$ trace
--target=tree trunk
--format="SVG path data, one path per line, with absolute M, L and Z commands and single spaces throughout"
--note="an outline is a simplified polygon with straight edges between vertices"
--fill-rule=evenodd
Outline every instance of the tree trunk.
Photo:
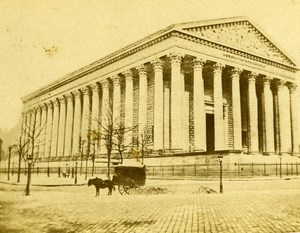
M 108 154 L 108 170 L 107 174 L 109 181 L 110 179 L 110 170 L 111 156 L 111 151 L 109 151 Z
M 31 163 L 29 163 L 28 166 L 28 170 L 27 183 L 25 193 L 26 196 L 29 196 L 30 194 L 30 189 L 31 175 Z
M 11 152 L 12 148 L 10 147 L 9 146 L 9 151 L 8 164 L 8 174 L 7 172 L 8 176 L 8 180 L 10 180 L 10 170 L 11 156 Z
M 85 180 L 87 180 L 88 166 L 88 156 L 86 159 L 86 167 L 85 171 L 86 169 L 85 174 Z
M 94 176 L 94 170 L 95 166 L 94 168 L 95 164 L 95 158 L 93 158 L 92 161 L 92 176 Z
M 20 178 L 21 168 L 21 157 L 22 157 L 20 152 L 19 156 L 18 167 L 18 175 L 17 182 L 20 182 Z

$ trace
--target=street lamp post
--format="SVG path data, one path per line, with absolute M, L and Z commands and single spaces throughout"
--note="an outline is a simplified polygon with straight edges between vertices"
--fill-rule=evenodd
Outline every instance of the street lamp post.
M 75 167 L 75 184 L 77 184 L 77 166 L 78 162 L 76 160 Z
M 223 189 L 222 178 L 222 164 L 223 160 L 222 162 L 223 158 L 223 155 L 219 154 L 218 159 L 219 157 L 220 169 L 220 193 L 223 193 Z
M 27 183 L 25 193 L 26 196 L 29 196 L 30 194 L 30 190 L 31 174 L 31 168 L 33 160 L 33 156 L 31 155 L 29 155 L 27 156 L 28 168 Z

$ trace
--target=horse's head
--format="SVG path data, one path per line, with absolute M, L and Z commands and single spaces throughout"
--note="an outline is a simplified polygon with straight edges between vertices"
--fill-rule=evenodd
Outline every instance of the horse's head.
M 96 179 L 89 179 L 88 182 L 88 186 L 90 186 L 94 184 L 94 180 Z

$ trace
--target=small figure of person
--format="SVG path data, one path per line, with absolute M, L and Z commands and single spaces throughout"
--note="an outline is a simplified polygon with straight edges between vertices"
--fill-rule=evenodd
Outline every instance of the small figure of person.
M 70 173 L 70 169 L 68 165 L 68 162 L 65 167 L 65 170 L 63 172 L 63 176 L 65 177 L 69 177 Z

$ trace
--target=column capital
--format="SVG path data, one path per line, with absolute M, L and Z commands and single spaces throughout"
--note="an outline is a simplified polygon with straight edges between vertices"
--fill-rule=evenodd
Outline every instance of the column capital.
M 55 107 L 59 106 L 59 100 L 56 98 L 52 100 L 53 106 Z
M 199 57 L 195 57 L 193 60 L 193 68 L 196 69 L 202 69 L 204 64 L 205 64 L 205 60 Z
M 230 70 L 230 76 L 231 78 L 235 77 L 239 77 L 243 70 L 239 68 L 235 67 L 232 67 Z
M 60 104 L 65 104 L 66 102 L 66 100 L 64 96 L 60 96 L 59 98 L 58 96 L 58 100 Z
M 265 76 L 262 78 L 262 82 L 264 86 L 266 85 L 270 85 L 273 79 L 273 78 L 269 76 Z
M 212 67 L 213 69 L 213 73 L 221 73 L 223 70 L 225 66 L 224 64 L 220 63 L 215 63 L 215 65 L 214 63 Z
M 137 70 L 139 75 L 141 76 L 142 75 L 147 75 L 147 73 L 148 69 L 147 69 L 146 65 L 142 64 L 140 66 L 139 64 L 136 68 L 136 70 Z
M 120 86 L 120 77 L 121 76 L 115 75 L 111 77 L 112 83 L 113 81 L 113 86 L 116 87 L 116 86 Z
M 175 65 L 174 64 L 180 65 L 183 57 L 185 56 L 181 53 L 179 52 L 173 52 L 168 55 L 168 56 L 171 63 L 171 64 Z
M 89 95 L 90 93 L 90 89 L 87 85 L 86 87 L 81 88 L 81 90 L 84 96 L 85 95 Z
M 41 108 L 39 104 L 37 106 L 33 107 L 33 109 L 36 113 L 37 112 L 41 111 Z
M 124 75 L 126 80 L 129 79 L 131 79 L 132 81 L 133 75 L 133 74 L 131 70 L 127 70 L 121 73 Z
M 162 59 L 158 58 L 155 59 L 150 62 L 154 70 L 155 71 L 159 71 L 163 69 L 163 63 Z
M 46 105 L 48 109 L 51 108 L 52 110 L 53 106 L 53 103 L 51 101 L 44 104 Z
M 44 103 L 43 102 L 40 106 L 40 107 L 42 111 L 46 110 L 46 104 Z
M 91 90 L 93 93 L 97 91 L 99 91 L 99 87 L 97 83 L 92 83 L 94 84 L 89 85 Z
M 73 93 L 75 97 L 76 98 L 80 98 L 81 97 L 81 93 L 80 90 L 76 90 L 74 91 L 73 92 Z
M 297 88 L 297 84 L 295 83 L 288 83 L 287 85 L 291 94 L 293 94 Z
M 102 89 L 104 89 L 108 88 L 109 84 L 107 79 L 104 79 L 100 81 L 100 83 L 102 87 Z
M 285 81 L 281 79 L 275 79 L 274 82 L 275 86 L 278 88 L 284 87 L 286 85 L 286 81 Z
M 65 94 L 65 95 L 67 102 L 71 102 L 72 100 L 72 94 L 70 93 L 69 93 Z
M 257 77 L 258 77 L 258 73 L 254 72 L 249 72 L 247 75 L 247 79 L 248 83 L 253 82 L 255 82 Z

